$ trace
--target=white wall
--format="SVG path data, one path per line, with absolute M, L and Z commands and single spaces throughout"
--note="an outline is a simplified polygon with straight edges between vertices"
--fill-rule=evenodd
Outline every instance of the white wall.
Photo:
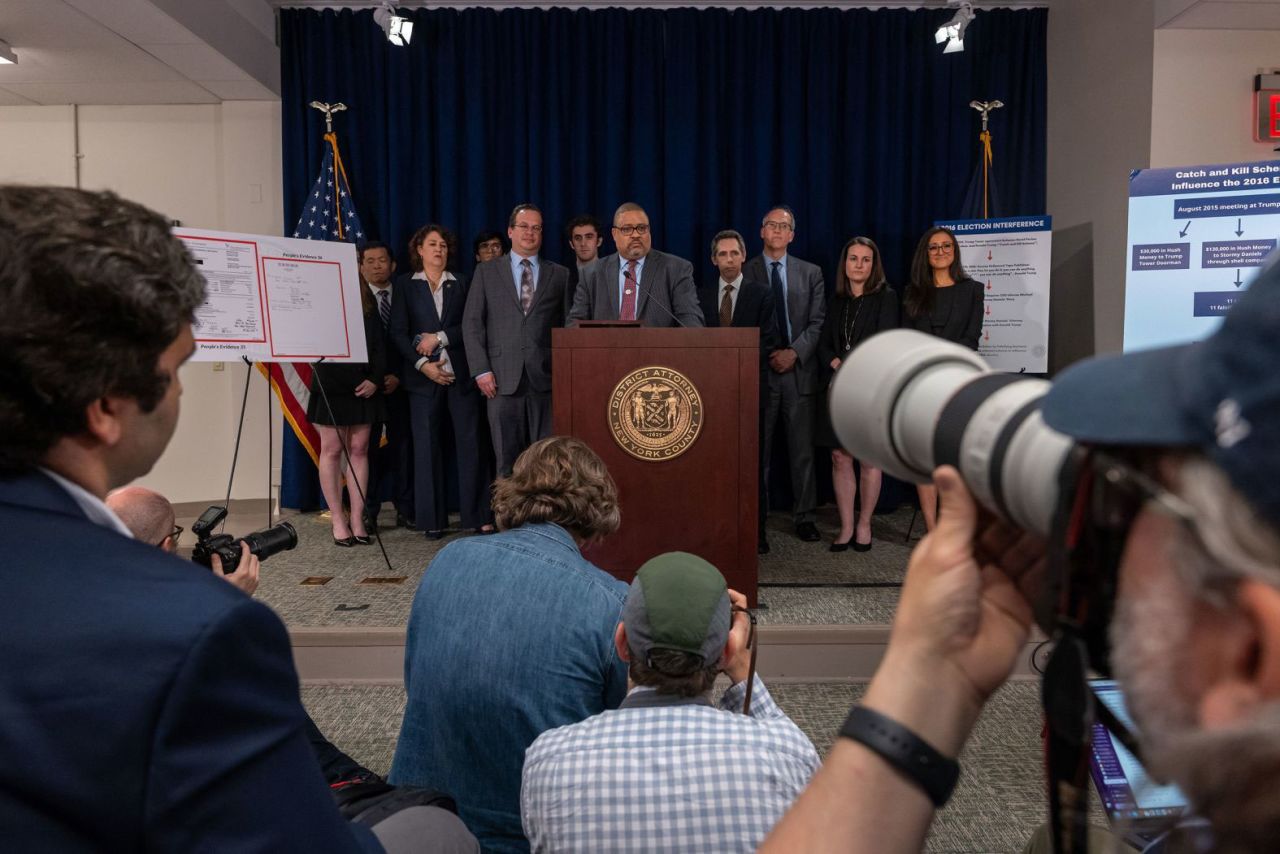
M 1154 42 L 1151 159 L 1152 167 L 1170 167 L 1276 159 L 1275 143 L 1260 143 L 1253 141 L 1253 76 L 1280 68 L 1280 31 L 1157 29 Z
M 1048 94 L 1047 209 L 1054 219 L 1051 288 L 1050 365 L 1054 371 L 1096 352 L 1118 351 L 1122 345 L 1127 223 L 1128 175 L 1132 169 L 1146 167 L 1150 157 L 1153 30 L 1153 0 L 1053 0 L 1048 19 Z
M 177 106 L 79 107 L 81 183 L 85 189 L 109 189 L 151 207 L 185 225 L 251 233 L 282 234 L 280 139 L 280 108 L 278 102 L 226 102 L 220 105 Z M 140 482 L 163 493 L 176 503 L 221 499 L 226 489 L 246 371 L 241 363 L 226 363 L 224 371 L 204 363 L 185 365 L 180 374 L 184 387 L 181 414 L 174 438 L 151 474 Z M 0 107 L 0 182 L 75 184 L 75 125 L 73 107 Z M 269 395 L 267 383 L 256 372 L 251 382 L 233 498 L 267 498 L 269 474 L 278 483 L 279 412 L 268 415 Z M 267 459 L 268 430 L 275 431 L 276 461 Z

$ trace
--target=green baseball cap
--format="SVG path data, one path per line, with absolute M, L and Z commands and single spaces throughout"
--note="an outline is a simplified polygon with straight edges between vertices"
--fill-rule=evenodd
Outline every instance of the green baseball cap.
M 724 577 L 713 565 L 698 556 L 683 552 L 671 552 L 654 557 L 641 567 L 632 583 L 623 607 L 622 616 L 632 654 L 648 664 L 652 649 L 669 649 L 700 656 L 706 668 L 720 660 L 731 629 L 731 606 Z

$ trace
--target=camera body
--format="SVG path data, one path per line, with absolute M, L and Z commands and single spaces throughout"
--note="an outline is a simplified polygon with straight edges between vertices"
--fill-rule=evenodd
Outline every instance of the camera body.
M 212 568 L 212 557 L 217 554 L 224 574 L 232 574 L 238 567 L 242 555 L 241 542 L 248 544 L 250 552 L 262 561 L 279 552 L 293 549 L 297 544 L 297 532 L 289 522 L 282 522 L 263 530 L 238 538 L 228 534 L 213 534 L 214 529 L 226 518 L 227 508 L 215 505 L 208 508 L 191 527 L 198 539 L 191 556 L 193 562 Z

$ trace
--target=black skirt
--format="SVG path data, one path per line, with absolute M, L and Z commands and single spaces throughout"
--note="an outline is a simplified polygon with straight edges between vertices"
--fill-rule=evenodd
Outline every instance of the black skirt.
M 384 398 L 380 390 L 370 398 L 359 398 L 354 393 L 354 389 L 367 377 L 369 367 L 366 363 L 326 365 L 322 363 L 313 370 L 307 413 L 308 419 L 314 424 L 329 426 L 355 426 L 386 421 L 386 412 Z M 319 389 L 323 383 L 323 395 Z

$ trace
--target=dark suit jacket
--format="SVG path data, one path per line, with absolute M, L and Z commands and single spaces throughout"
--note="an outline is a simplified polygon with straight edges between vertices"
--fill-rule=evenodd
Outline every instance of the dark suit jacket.
M 787 305 L 791 329 L 791 340 L 779 346 L 793 349 L 797 355 L 796 373 L 799 390 L 803 393 L 813 393 L 821 387 L 816 349 L 825 315 L 826 300 L 824 279 L 821 269 L 816 265 L 788 254 L 786 263 Z M 762 282 L 771 288 L 771 278 L 763 255 L 752 257 L 744 266 L 744 278 Z M 781 318 L 776 318 L 780 338 L 786 338 L 786 327 Z
M 401 379 L 407 393 L 433 396 L 443 387 L 430 380 L 413 366 L 421 356 L 414 349 L 413 338 L 418 334 L 444 332 L 448 340 L 447 352 L 459 386 L 465 387 L 474 385 L 468 361 L 462 325 L 467 296 L 467 281 L 460 277 L 444 282 L 443 317 L 437 314 L 430 287 L 425 280 L 413 279 L 409 273 L 396 279 L 396 293 L 393 298 L 390 331 L 392 342 L 404 360 Z
M 380 314 L 375 311 L 378 329 L 382 332 L 383 350 L 385 357 L 385 367 L 387 373 L 400 377 L 402 373 L 404 360 L 398 349 L 391 340 L 389 324 L 386 328 L 382 324 Z M 395 303 L 402 297 L 398 281 L 394 281 L 391 287 L 391 303 L 394 314 Z M 375 297 L 375 305 L 378 298 Z
M 469 288 L 462 328 L 472 377 L 494 372 L 500 395 L 515 394 L 522 376 L 527 376 L 530 390 L 549 393 L 551 387 L 551 330 L 555 327 L 563 327 L 568 309 L 568 269 L 539 257 L 539 273 L 529 314 L 524 314 L 519 298 L 509 254 L 477 266 Z
M 963 279 L 952 286 L 954 294 L 948 315 L 938 336 L 974 350 L 978 350 L 983 318 L 984 293 L 981 283 L 972 279 Z M 915 317 L 905 316 L 904 326 L 934 335 L 932 316 L 929 311 Z
M 647 256 L 641 273 L 636 316 L 644 326 L 659 327 L 702 327 L 703 319 L 693 279 L 692 265 L 686 260 L 652 249 Z M 571 322 L 581 320 L 618 320 L 620 309 L 618 285 L 621 266 L 618 254 L 614 253 L 598 261 L 579 285 L 570 317 Z
M 768 355 L 779 346 L 772 296 L 768 285 L 749 280 L 744 277 L 734 308 L 731 327 L 755 327 L 760 329 L 761 360 L 761 384 L 766 384 L 768 380 Z M 720 327 L 719 310 L 721 284 L 718 277 L 715 284 L 698 290 L 706 327 Z
M 854 309 L 851 296 L 834 294 L 828 306 L 817 352 L 821 375 L 828 381 L 834 372 L 830 365 L 831 361 L 838 357 L 843 361 L 850 351 L 844 348 L 842 325 L 852 323 L 851 349 L 878 332 L 899 328 L 900 322 L 900 307 L 896 290 L 886 285 L 879 290 L 863 297 L 861 306 Z M 852 315 L 846 319 L 846 313 Z
M 341 819 L 304 732 L 305 719 L 286 630 L 272 611 L 199 567 L 89 521 L 67 493 L 46 475 L 34 473 L 0 481 L 0 547 L 5 555 L 0 613 L 5 664 L 0 676 L 0 847 L 14 851 L 381 851 L 370 833 Z

